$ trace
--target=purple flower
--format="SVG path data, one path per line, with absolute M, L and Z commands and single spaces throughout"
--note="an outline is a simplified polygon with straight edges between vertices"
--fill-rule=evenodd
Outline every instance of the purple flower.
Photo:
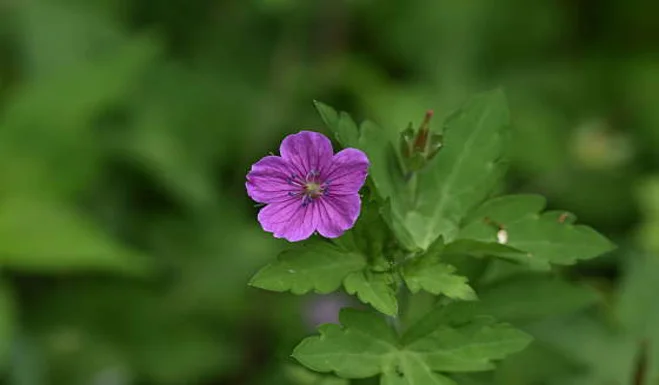
M 266 156 L 254 164 L 247 176 L 246 188 L 249 196 L 255 201 L 267 204 L 259 212 L 258 219 L 264 230 L 273 233 L 276 238 L 284 238 L 292 242 L 303 240 L 311 236 L 315 230 L 326 238 L 336 238 L 352 227 L 359 216 L 361 201 L 358 192 L 366 180 L 369 161 L 365 154 L 360 150 L 348 148 L 334 154 L 330 140 L 322 134 L 308 131 L 302 131 L 285 138 L 280 147 L 281 156 Z

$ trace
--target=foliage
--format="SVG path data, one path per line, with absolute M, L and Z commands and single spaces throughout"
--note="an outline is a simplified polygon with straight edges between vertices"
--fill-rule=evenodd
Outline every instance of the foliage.
M 485 292 L 486 298 L 470 306 L 456 301 L 454 306 L 439 302 L 436 309 L 413 325 L 402 325 L 399 297 L 407 295 L 405 285 L 413 294 L 422 290 L 457 301 L 476 301 L 477 293 L 455 267 L 443 261 L 445 254 L 458 261 L 475 257 L 507 257 L 530 269 L 548 269 L 551 263 L 562 265 L 575 263 L 577 259 L 590 259 L 612 250 L 611 242 L 588 226 L 574 225 L 575 217 L 567 213 L 554 212 L 540 213 L 545 205 L 544 198 L 530 195 L 506 196 L 486 200 L 502 177 L 503 144 L 509 128 L 506 101 L 500 90 L 476 96 L 446 118 L 440 147 L 434 154 L 423 152 L 412 170 L 399 160 L 411 157 L 418 144 L 429 138 L 429 114 L 417 133 L 406 133 L 415 146 L 400 154 L 375 123 L 367 122 L 358 127 L 348 115 L 316 102 L 319 113 L 339 141 L 346 145 L 353 144 L 365 151 L 371 160 L 370 177 L 378 199 L 368 203 L 365 218 L 372 224 L 385 222 L 397 240 L 383 245 L 378 235 L 388 231 L 382 226 L 359 226 L 347 236 L 353 242 L 311 240 L 283 251 L 277 262 L 262 269 L 252 278 L 252 285 L 268 289 L 303 294 L 313 289 L 322 293 L 338 289 L 342 281 L 348 294 L 395 320 L 397 327 L 393 328 L 375 314 L 343 310 L 340 317 L 341 327 L 330 324 L 319 327 L 320 336 L 306 338 L 295 349 L 293 356 L 306 367 L 319 372 L 333 372 L 341 378 L 363 378 L 381 375 L 381 384 L 456 384 L 454 380 L 440 373 L 485 371 L 494 369 L 493 360 L 500 360 L 525 348 L 531 338 L 510 325 L 499 323 L 488 313 L 488 294 L 497 297 L 496 288 Z M 543 290 L 542 281 L 528 279 L 519 282 L 512 294 L 534 289 Z M 566 283 L 548 281 L 557 295 Z M 516 310 L 533 313 L 533 306 Z M 579 295 L 571 299 L 581 304 Z M 409 329 L 399 336 L 401 327 Z M 378 202 L 385 203 L 378 211 Z M 489 308 L 495 314 L 498 307 Z
M 565 2 L 395 0 L 383 3 L 370 0 L 299 2 L 287 0 L 234 1 L 10 0 L 0 4 L 0 385 L 82 384 L 374 385 L 379 379 L 342 379 L 333 374 L 310 372 L 288 356 L 303 339 L 318 340 L 317 324 L 337 322 L 338 307 L 355 307 L 389 325 L 399 340 L 415 324 L 439 325 L 450 309 L 454 329 L 479 316 L 479 325 L 501 325 L 534 338 L 528 347 L 508 356 L 491 356 L 496 368 L 479 372 L 424 371 L 438 381 L 486 385 L 657 384 L 655 282 L 659 213 L 657 201 L 659 62 L 656 58 L 656 6 L 637 0 L 593 4 L 584 0 Z M 244 193 L 244 175 L 252 162 L 276 148 L 284 135 L 304 128 L 334 134 L 335 147 L 362 147 L 375 160 L 358 225 L 341 239 L 294 246 L 271 239 L 258 228 L 255 208 Z M 414 184 L 405 182 L 405 167 L 416 169 L 416 163 L 402 159 L 400 133 L 430 108 L 435 112 L 430 125 L 435 136 L 445 142 Z M 475 117 L 487 110 L 499 117 L 477 131 L 501 137 L 474 137 L 475 151 L 463 152 L 476 128 Z M 292 282 L 280 277 L 303 258 L 310 273 Z M 396 356 L 416 375 L 428 361 L 411 360 L 398 346 Z M 518 207 L 517 218 L 503 217 L 495 210 L 498 201 Z M 616 242 L 620 249 L 595 258 L 612 244 L 582 225 L 587 224 Z M 500 85 L 506 97 L 497 90 L 467 103 L 469 96 Z M 406 380 L 395 370 L 384 377 L 390 385 Z M 262 266 L 270 266 L 263 286 L 254 283 Z M 314 271 L 317 262 L 334 257 L 328 271 Z M 328 328 L 338 335 L 351 327 L 345 324 Z M 307 294 L 301 296 L 269 293 L 273 290 Z M 553 247 L 537 242 L 550 234 Z

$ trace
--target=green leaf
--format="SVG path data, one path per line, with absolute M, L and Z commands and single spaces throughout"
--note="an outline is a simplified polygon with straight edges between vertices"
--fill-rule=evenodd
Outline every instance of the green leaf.
M 457 385 L 455 381 L 447 377 L 434 372 L 418 355 L 410 354 L 400 355 L 399 367 L 396 372 L 385 372 L 381 378 L 381 385 L 413 385 L 417 384 L 440 385 Z
M 281 292 L 290 291 L 294 294 L 303 294 L 313 290 L 319 293 L 329 293 L 339 288 L 343 280 L 352 272 L 359 271 L 366 266 L 366 258 L 360 253 L 347 250 L 320 239 L 313 240 L 295 245 L 291 248 L 280 253 L 276 262 L 270 264 L 261 269 L 250 281 L 250 285 L 263 289 Z
M 332 375 L 320 374 L 309 370 L 299 365 L 287 365 L 285 368 L 285 372 L 288 378 L 296 385 L 349 385 L 349 380 L 340 378 Z
M 604 320 L 587 313 L 579 313 L 564 317 L 554 317 L 543 322 L 531 324 L 527 328 L 540 343 L 546 344 L 558 353 L 570 358 L 580 367 L 579 374 L 575 380 L 569 384 L 593 385 L 598 384 L 630 384 L 630 380 L 637 369 L 640 346 L 639 341 L 613 328 L 609 319 Z M 555 382 L 562 385 L 567 382 Z M 648 385 L 653 383 L 648 381 Z
M 314 101 L 314 104 L 321 117 L 326 125 L 334 134 L 339 143 L 345 147 L 356 147 L 359 142 L 359 131 L 357 125 L 347 113 L 343 112 L 337 113 L 333 108 L 318 101 Z
M 512 195 L 495 198 L 485 203 L 481 206 L 470 216 L 471 222 L 461 229 L 458 238 L 488 243 L 498 242 L 497 234 L 502 226 L 507 236 L 505 245 L 525 252 L 529 263 L 540 265 L 551 263 L 565 265 L 575 264 L 577 260 L 590 259 L 612 250 L 614 246 L 609 240 L 591 228 L 583 225 L 573 225 L 574 219 L 569 213 L 547 212 L 543 214 L 541 212 L 545 205 L 544 197 L 531 195 Z
M 307 337 L 294 350 L 293 357 L 310 369 L 321 372 L 334 372 L 343 378 L 364 378 L 383 374 L 382 384 L 393 385 L 434 384 L 454 384 L 454 382 L 439 372 L 465 372 L 489 370 L 493 368 L 493 360 L 497 360 L 522 349 L 529 343 L 530 339 L 526 334 L 507 325 L 494 322 L 491 318 L 482 317 L 474 321 L 455 326 L 444 323 L 436 324 L 434 329 L 414 340 L 400 341 L 389 327 L 383 318 L 373 313 L 361 312 L 350 309 L 343 309 L 340 316 L 342 326 L 332 324 L 320 326 L 320 336 Z
M 8 197 L 0 206 L 0 265 L 21 270 L 48 271 L 76 271 L 80 270 L 115 271 L 133 274 L 144 274 L 150 270 L 145 257 L 123 246 L 108 235 L 94 223 L 81 215 L 71 208 L 54 202 L 37 198 L 32 199 L 25 197 Z
M 509 118 L 506 98 L 501 90 L 495 90 L 475 97 L 468 101 L 455 113 L 445 121 L 443 136 L 443 147 L 426 169 L 419 173 L 418 178 L 417 196 L 412 209 L 405 216 L 405 223 L 416 244 L 423 249 L 427 248 L 441 235 L 448 241 L 453 240 L 457 234 L 460 223 L 469 212 L 486 198 L 501 179 L 504 169 L 502 161 L 508 133 Z
M 345 290 L 350 294 L 356 295 L 360 301 L 369 304 L 382 313 L 387 315 L 394 316 L 398 313 L 398 306 L 396 298 L 396 294 L 393 285 L 394 281 L 392 276 L 388 273 L 378 273 L 365 270 L 352 273 L 345 278 L 344 283 Z
M 494 368 L 493 361 L 503 358 L 526 347 L 531 340 L 529 336 L 507 324 L 495 322 L 492 317 L 479 317 L 464 325 L 442 325 L 428 335 L 409 344 L 408 349 L 423 353 L 426 361 L 435 371 L 462 372 L 490 370 Z
M 307 337 L 294 350 L 292 356 L 308 368 L 320 372 L 334 372 L 338 375 L 345 378 L 363 378 L 375 376 L 395 366 L 394 357 L 398 350 L 396 334 L 389 327 L 383 317 L 373 313 L 358 311 L 346 308 L 341 311 L 340 318 L 343 327 L 333 324 L 327 324 L 319 327 L 320 336 Z
M 595 291 L 584 285 L 569 282 L 556 276 L 544 274 L 525 274 L 508 278 L 483 287 L 479 289 L 480 301 L 476 304 L 481 314 L 488 314 L 498 319 L 511 322 L 527 322 L 541 320 L 547 317 L 571 313 L 578 310 L 594 304 L 598 302 L 598 296 Z
M 370 121 L 364 121 L 361 125 L 361 134 L 359 142 L 359 148 L 365 151 L 368 156 L 371 163 L 369 170 L 369 175 L 379 194 L 384 199 L 409 199 L 406 195 L 399 191 L 401 186 L 406 185 L 399 165 L 395 148 L 392 141 L 387 132 L 376 124 Z
M 430 261 L 420 260 L 419 262 L 405 266 L 403 273 L 406 284 L 412 293 L 418 293 L 421 289 L 436 295 L 445 295 L 450 298 L 465 300 L 473 300 L 477 299 L 476 294 L 472 288 L 468 285 L 468 278 L 455 274 L 456 268 L 451 265 L 436 261 Z
M 431 246 L 431 249 L 423 255 L 417 257 L 403 266 L 402 270 L 402 274 L 406 284 L 412 293 L 418 293 L 421 289 L 436 295 L 445 295 L 450 298 L 464 300 L 475 300 L 477 297 L 473 289 L 469 286 L 467 277 L 455 274 L 456 268 L 450 264 L 444 263 L 440 260 L 442 246 Z M 443 245 L 441 238 L 436 244 Z
M 364 199 L 362 203 L 362 210 L 356 225 L 342 236 L 333 240 L 335 244 L 350 250 L 357 250 L 363 254 L 367 259 L 372 270 L 388 270 L 390 267 L 390 263 L 384 255 L 386 248 L 386 244 L 389 240 L 391 235 L 387 226 L 384 222 L 380 214 L 379 205 L 375 202 Z
M 408 250 L 427 249 L 440 235 L 450 241 L 455 237 L 460 222 L 467 213 L 490 194 L 492 189 L 500 179 L 503 169 L 501 162 L 504 144 L 507 135 L 508 115 L 505 97 L 501 91 L 494 91 L 477 96 L 469 101 L 457 112 L 449 117 L 445 124 L 443 148 L 421 172 L 404 176 L 394 142 L 389 132 L 368 121 L 364 122 L 358 131 L 351 118 L 317 102 L 318 110 L 326 123 L 343 143 L 358 147 L 366 152 L 372 162 L 369 174 L 380 196 L 389 203 L 385 206 L 385 218 L 398 239 Z M 359 140 L 355 142 L 356 132 L 360 132 Z
M 469 256 L 477 258 L 481 258 L 493 256 L 512 261 L 520 264 L 525 265 L 534 270 L 550 270 L 551 266 L 548 261 L 536 258 L 531 258 L 528 253 L 497 242 L 486 241 L 486 242 L 467 239 L 459 239 L 445 246 L 444 254 L 452 256 Z

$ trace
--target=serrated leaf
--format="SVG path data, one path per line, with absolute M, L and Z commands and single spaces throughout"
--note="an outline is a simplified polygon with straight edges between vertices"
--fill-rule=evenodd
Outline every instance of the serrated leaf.
M 497 323 L 492 317 L 477 317 L 467 324 L 457 326 L 443 325 L 424 337 L 409 344 L 407 348 L 423 353 L 426 361 L 435 371 L 462 372 L 490 370 L 494 368 L 493 360 L 501 359 L 509 354 L 523 349 L 531 340 L 529 336 L 507 324 Z
M 320 372 L 334 372 L 338 375 L 345 378 L 363 378 L 375 376 L 389 368 L 393 367 L 392 357 L 397 351 L 397 338 L 395 334 L 382 317 L 374 313 L 357 311 L 352 309 L 343 309 L 340 314 L 340 321 L 343 326 L 328 324 L 319 327 L 320 336 L 307 337 L 294 350 L 292 356 L 308 368 Z
M 374 307 L 377 310 L 387 315 L 394 316 L 398 313 L 398 306 L 395 291 L 393 287 L 393 277 L 387 273 L 378 273 L 367 271 L 360 271 L 352 273 L 345 278 L 344 283 L 345 290 L 350 294 L 356 295 L 359 300 Z
M 536 259 L 541 264 L 545 262 L 564 265 L 574 264 L 577 260 L 590 259 L 612 250 L 614 246 L 609 240 L 591 228 L 583 225 L 573 225 L 574 219 L 568 212 L 561 216 L 554 211 L 541 214 L 545 204 L 542 197 L 530 195 L 512 195 L 495 198 L 485 203 L 470 216 L 474 219 L 460 231 L 458 238 L 486 242 L 498 242 L 497 234 L 502 226 L 507 236 L 506 245 L 516 249 L 524 251 L 529 259 Z
M 412 293 L 418 293 L 421 289 L 436 295 L 444 295 L 450 298 L 464 300 L 473 300 L 477 299 L 476 293 L 469 285 L 466 277 L 455 274 L 456 268 L 451 265 L 436 261 L 427 263 L 411 264 L 406 266 L 403 271 L 403 276 L 408 287 Z
M 345 378 L 364 378 L 383 374 L 381 384 L 394 385 L 434 384 L 447 385 L 455 383 L 439 372 L 463 372 L 488 370 L 493 367 L 493 360 L 497 360 L 522 349 L 529 343 L 530 339 L 526 334 L 507 325 L 494 322 L 491 318 L 482 318 L 457 326 L 441 323 L 421 337 L 407 342 L 399 341 L 384 319 L 373 313 L 361 312 L 345 308 L 341 313 L 340 318 L 342 325 L 324 325 L 319 329 L 320 335 L 306 338 L 294 350 L 293 357 L 310 369 L 321 372 L 334 372 Z
M 457 234 L 459 225 L 468 212 L 485 199 L 501 179 L 504 169 L 501 162 L 507 137 L 509 118 L 506 98 L 500 89 L 476 96 L 467 102 L 455 113 L 448 118 L 444 125 L 442 149 L 428 166 L 418 176 L 418 193 L 413 209 L 408 212 L 405 217 L 408 229 L 418 246 L 425 249 L 441 235 L 448 241 L 453 240 Z
M 366 259 L 362 254 L 347 250 L 320 239 L 313 240 L 295 245 L 291 248 L 280 253 L 276 262 L 270 264 L 261 269 L 250 281 L 250 285 L 263 289 L 280 292 L 285 291 L 290 291 L 294 294 L 302 294 L 312 291 L 320 293 L 329 293 L 338 289 L 346 276 L 353 272 L 362 270 L 366 264 Z
M 433 246 L 427 252 L 404 265 L 402 269 L 402 275 L 408 288 L 413 294 L 423 290 L 436 295 L 444 295 L 450 298 L 464 300 L 473 300 L 477 298 L 476 293 L 469 285 L 466 277 L 456 274 L 456 268 L 449 264 L 442 262 L 440 258 L 443 246 Z M 444 245 L 441 239 L 434 244 Z
M 359 131 L 346 113 L 339 114 L 331 108 L 321 103 L 316 103 L 317 108 L 326 124 L 335 132 L 342 144 L 356 146 L 365 151 L 371 160 L 370 176 L 379 194 L 388 204 L 385 217 L 399 241 L 408 249 L 427 249 L 440 235 L 450 241 L 454 239 L 460 223 L 470 210 L 488 196 L 502 175 L 503 169 L 501 160 L 504 155 L 504 145 L 507 137 L 508 117 L 507 102 L 502 92 L 497 90 L 476 96 L 463 105 L 461 109 L 449 117 L 445 123 L 442 149 L 424 169 L 415 175 L 404 176 L 390 134 L 371 122 L 364 122 Z

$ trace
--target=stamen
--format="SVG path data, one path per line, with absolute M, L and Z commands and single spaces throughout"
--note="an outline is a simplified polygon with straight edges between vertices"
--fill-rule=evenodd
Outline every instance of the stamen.
M 307 183 L 317 183 L 317 180 L 320 175 L 319 171 L 315 169 L 311 169 L 307 174 L 305 179 Z
M 298 187 L 304 187 L 304 183 L 303 182 L 299 180 L 299 176 L 296 174 L 291 174 L 286 180 L 289 185 L 292 185 Z
M 305 207 L 314 201 L 312 197 L 308 195 L 304 195 L 302 202 L 302 206 Z

